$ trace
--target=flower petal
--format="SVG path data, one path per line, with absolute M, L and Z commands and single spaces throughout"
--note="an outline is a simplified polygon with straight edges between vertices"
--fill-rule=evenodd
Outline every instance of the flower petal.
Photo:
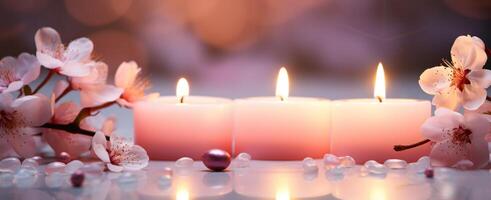
M 35 43 L 37 50 L 37 51 L 48 52 L 56 52 L 61 45 L 62 47 L 62 43 L 59 35 L 57 31 L 52 28 L 48 27 L 43 27 L 38 30 L 35 35 Z
M 114 117 L 108 117 L 104 122 L 102 125 L 101 130 L 103 132 L 108 135 L 110 135 L 114 132 L 116 125 L 116 118 Z
M 21 80 L 25 83 L 23 84 L 28 84 L 37 79 L 40 73 L 40 64 L 35 56 L 32 55 L 27 53 L 24 53 L 20 54 L 17 60 L 18 69 L 17 72 L 22 79 Z
M 476 84 L 467 84 L 464 86 L 463 95 L 463 101 L 462 103 L 464 108 L 470 110 L 475 110 L 481 106 L 485 101 L 487 96 L 487 93 L 485 89 Z
M 105 84 L 106 82 L 108 71 L 108 65 L 103 62 L 91 62 L 89 65 L 91 70 L 89 75 L 88 76 L 80 77 L 75 77 L 71 79 L 71 86 L 76 89 L 80 89 L 86 86 L 93 85 L 98 85 Z
M 58 155 L 63 152 L 67 153 L 74 158 L 78 157 L 86 152 L 90 151 L 92 137 L 84 135 L 77 134 L 73 134 L 63 131 L 52 129 L 44 129 L 43 132 L 43 138 L 50 146 L 55 152 L 57 156 Z
M 83 88 L 85 89 L 80 92 L 81 99 L 81 103 L 83 107 L 91 107 L 104 104 L 105 103 L 115 101 L 120 97 L 123 91 L 123 89 L 110 85 L 102 85 L 104 86 L 99 86 L 91 88 Z
M 121 164 L 125 169 L 126 170 L 139 170 L 147 166 L 149 161 L 149 158 L 146 151 L 141 147 L 137 145 L 133 145 L 129 150 L 122 155 L 123 160 L 122 160 Z
M 450 87 L 436 94 L 435 95 L 432 101 L 432 104 L 436 106 L 438 108 L 442 107 L 454 110 L 459 106 L 462 98 L 462 92 L 456 88 L 454 87 Z
M 76 61 L 81 61 L 83 62 L 89 60 L 94 46 L 91 40 L 87 38 L 83 37 L 72 41 L 68 46 L 64 54 L 64 55 L 67 60 Z
M 66 101 L 68 102 L 64 102 L 56 107 L 54 113 L 53 122 L 59 124 L 67 124 L 72 122 L 78 114 L 79 113 L 81 109 L 75 102 L 71 101 Z
M 37 51 L 36 56 L 40 64 L 49 69 L 55 69 L 60 67 L 63 66 L 64 63 L 60 60 L 51 56 L 51 55 Z
M 121 172 L 124 168 L 121 166 L 114 165 L 110 163 L 106 163 L 108 164 L 106 165 L 109 170 L 113 172 Z
M 435 111 L 435 116 L 429 118 L 425 121 L 421 127 L 421 132 L 424 137 L 436 142 L 439 142 L 449 137 L 446 131 L 459 127 L 460 124 L 462 124 L 464 119 L 462 115 L 456 112 L 451 111 L 444 108 L 440 108 Z
M 100 160 L 107 163 L 110 162 L 109 154 L 108 153 L 106 149 L 100 144 L 93 144 L 92 147 L 92 149 L 93 151 Z M 91 142 L 93 143 L 95 142 Z
M 441 66 L 438 66 L 431 68 L 424 71 L 421 75 L 419 80 L 419 84 L 420 86 L 423 90 L 424 91 L 429 94 L 434 95 L 450 87 L 451 83 L 451 79 L 453 76 L 453 69 L 448 67 Z
M 118 68 L 115 75 L 115 85 L 118 87 L 125 89 L 131 86 L 134 82 L 138 74 L 141 70 L 138 66 L 135 61 L 131 61 L 129 62 L 123 62 Z
M 468 69 L 475 70 L 482 69 L 487 60 L 487 56 L 485 51 L 481 44 L 474 38 L 470 36 L 459 36 L 455 41 L 451 49 L 451 54 L 453 63 L 463 67 L 463 69 Z
M 21 89 L 24 85 L 25 84 L 21 81 L 13 81 L 15 82 L 11 82 L 8 86 L 3 92 L 5 93 L 17 91 Z
M 11 135 L 13 134 L 7 134 L 7 139 L 10 144 L 16 153 L 20 156 L 24 158 L 27 158 L 35 156 L 37 152 L 36 149 L 36 145 L 33 137 L 32 134 L 35 134 L 35 129 L 27 128 L 23 128 L 18 130 L 20 134 Z
M 60 68 L 60 73 L 67 76 L 72 77 L 82 77 L 90 75 L 91 69 L 91 65 L 83 63 L 77 62 L 66 62 L 68 63 L 64 63 L 63 67 Z
M 468 159 L 472 161 L 474 164 L 473 169 L 477 169 L 481 168 L 485 166 L 489 163 L 490 151 L 489 153 L 488 142 L 482 138 L 480 139 L 476 139 L 471 141 L 473 142 L 470 144 L 469 153 Z
M 107 143 L 108 143 L 105 136 L 103 132 L 97 131 L 96 130 L 96 134 L 93 136 L 92 141 L 92 146 L 101 145 L 104 149 L 104 151 L 108 148 Z
M 488 88 L 491 84 L 491 70 L 484 69 L 481 69 L 477 70 L 473 70 L 468 73 L 470 74 L 467 74 L 467 78 L 469 79 L 472 84 L 476 84 L 483 88 Z
M 482 115 L 475 113 L 467 113 L 465 116 L 465 123 L 466 127 L 470 129 L 472 132 L 472 136 L 471 140 L 474 141 L 481 140 L 485 140 L 486 135 L 491 132 L 491 123 Z
M 33 95 L 25 96 L 15 100 L 12 104 L 12 108 L 18 111 L 24 118 L 26 125 L 31 126 L 40 126 L 49 121 L 51 117 L 51 106 L 49 101 L 46 96 L 39 94 Z
M 432 166 L 441 167 L 449 167 L 461 160 L 466 159 L 468 153 L 469 145 L 470 144 L 464 145 L 462 147 L 453 143 L 452 144 L 452 139 L 448 139 L 435 143 L 432 147 L 432 149 L 430 153 L 431 162 Z

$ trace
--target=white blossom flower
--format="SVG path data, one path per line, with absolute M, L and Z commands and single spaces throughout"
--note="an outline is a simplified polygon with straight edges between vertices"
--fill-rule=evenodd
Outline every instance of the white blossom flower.
M 71 77 L 81 77 L 89 75 L 90 71 L 91 54 L 93 50 L 93 44 L 91 40 L 84 37 L 76 39 L 69 43 L 68 47 L 65 48 L 57 31 L 49 27 L 43 27 L 36 32 L 35 37 L 35 42 L 37 50 L 36 55 L 40 63 L 45 67 L 49 69 L 54 70 L 59 73 Z
M 106 141 L 106 139 L 103 132 L 97 131 L 92 140 L 92 150 L 100 160 L 106 163 L 107 168 L 111 171 L 115 172 L 119 172 L 125 170 L 140 170 L 148 165 L 149 158 L 146 151 L 142 147 L 133 144 L 121 137 L 115 136 L 114 135 L 110 136 L 110 141 Z
M 48 122 L 51 116 L 51 110 L 48 98 L 40 94 L 25 96 L 14 100 L 11 95 L 7 93 L 8 94 L 0 94 L 0 138 L 8 143 L 19 156 L 24 157 L 33 157 L 36 153 L 36 145 L 33 136 L 34 134 L 41 133 L 38 127 Z
M 425 70 L 420 77 L 419 83 L 422 89 L 428 94 L 435 95 L 432 103 L 438 107 L 444 107 L 455 110 L 461 104 L 465 109 L 474 110 L 484 103 L 487 96 L 486 90 L 491 84 L 491 71 L 483 68 L 487 58 L 483 41 L 477 37 L 465 36 L 459 36 L 455 41 L 451 49 L 451 54 L 452 62 L 446 62 L 446 66 L 438 66 Z
M 423 136 L 430 140 L 434 143 L 430 155 L 432 165 L 437 166 L 453 166 L 462 160 L 468 160 L 473 163 L 472 168 L 480 168 L 488 164 L 489 158 L 489 153 L 488 144 L 485 139 L 485 135 L 491 130 L 491 124 L 482 115 L 470 113 L 464 116 L 461 114 L 445 108 L 440 108 L 435 111 L 435 116 L 432 117 L 426 120 L 421 129 Z
M 4 93 L 9 92 L 16 91 L 20 89 L 25 85 L 27 85 L 33 81 L 39 76 L 40 72 L 40 65 L 35 56 L 25 53 L 21 53 L 18 58 L 10 57 L 4 57 L 0 62 L 0 93 Z
M 132 104 L 138 101 L 147 99 L 152 98 L 158 97 L 160 95 L 157 93 L 153 93 L 145 96 L 145 90 L 149 88 L 150 84 L 148 80 L 141 78 L 140 74 L 141 70 L 138 66 L 133 60 L 129 62 L 123 62 L 118 68 L 115 75 L 115 83 L 116 87 L 122 88 L 124 90 L 122 95 L 118 100 L 119 104 L 125 107 L 132 107 Z

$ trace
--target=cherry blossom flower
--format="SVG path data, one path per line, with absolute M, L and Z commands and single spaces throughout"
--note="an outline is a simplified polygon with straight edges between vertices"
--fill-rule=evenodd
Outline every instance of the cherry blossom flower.
M 69 43 L 68 47 L 65 48 L 57 31 L 49 27 L 43 27 L 36 32 L 35 37 L 35 42 L 37 50 L 36 55 L 40 63 L 45 67 L 49 69 L 54 70 L 59 73 L 71 77 L 81 77 L 89 75 L 90 71 L 90 66 L 88 65 L 91 61 L 91 54 L 93 50 L 93 44 L 91 40 L 84 37 L 76 39 Z
M 472 162 L 472 168 L 480 168 L 486 165 L 489 160 L 489 154 L 488 145 L 484 137 L 491 129 L 490 125 L 482 115 L 474 114 L 467 114 L 464 116 L 457 112 L 444 108 L 440 108 L 435 111 L 435 116 L 432 117 L 426 120 L 421 129 L 423 136 L 427 138 L 433 142 L 432 150 L 430 154 L 431 162 L 433 166 L 461 166 L 456 164 L 463 160 L 468 160 Z
M 108 67 L 105 63 L 101 62 L 94 62 L 91 66 L 91 71 L 89 75 L 84 77 L 74 77 L 70 79 L 70 86 L 76 90 L 80 90 L 81 103 L 83 107 L 90 107 L 104 104 L 105 103 L 115 101 L 122 95 L 123 89 L 110 85 L 106 84 L 107 77 L 108 71 Z
M 463 105 L 464 109 L 474 110 L 484 103 L 487 95 L 486 89 L 491 85 L 491 70 L 483 69 L 484 64 L 486 63 L 487 57 L 485 50 L 483 41 L 477 37 L 465 36 L 459 36 L 455 41 L 451 49 L 451 62 L 445 62 L 446 66 L 438 66 L 425 70 L 420 77 L 419 83 L 422 89 L 428 94 L 435 95 L 432 103 L 438 107 L 444 107 L 455 110 L 459 105 Z
M 119 172 L 125 170 L 140 170 L 148 165 L 149 158 L 146 151 L 142 147 L 133 144 L 124 139 L 124 138 L 112 135 L 110 138 L 110 141 L 106 141 L 105 137 L 103 132 L 99 131 L 98 130 L 92 140 L 92 150 L 100 160 L 106 163 L 107 168 L 111 171 L 115 172 Z
M 36 143 L 32 135 L 39 133 L 40 131 L 37 127 L 42 125 L 51 119 L 51 110 L 48 98 L 40 94 L 25 96 L 14 100 L 10 94 L 0 94 L 0 138 L 8 143 L 19 156 L 24 157 L 30 157 L 36 155 Z
M 116 87 L 122 88 L 124 91 L 120 98 L 117 102 L 121 105 L 125 107 L 132 107 L 132 104 L 138 101 L 156 97 L 160 95 L 157 93 L 153 93 L 149 95 L 145 96 L 145 90 L 149 88 L 150 84 L 148 80 L 144 79 L 139 76 L 141 70 L 138 66 L 133 60 L 129 62 L 123 62 L 118 68 L 115 75 L 115 83 Z
M 6 57 L 0 60 L 0 93 L 4 93 L 9 92 L 16 91 L 22 88 L 23 86 L 28 84 L 35 80 L 40 74 L 40 65 L 35 56 L 25 53 L 21 53 L 18 58 L 10 57 Z
M 67 153 L 71 156 L 76 158 L 85 153 L 90 151 L 90 148 L 92 137 L 85 135 L 69 133 L 63 130 L 45 128 L 43 131 L 43 137 L 48 144 L 50 145 L 57 155 L 63 152 Z M 69 124 L 74 120 L 81 109 L 77 104 L 71 101 L 65 102 L 55 107 L 54 105 L 54 101 L 51 102 L 54 108 L 54 114 L 50 122 L 56 124 Z M 86 130 L 96 131 L 97 130 L 102 130 L 110 133 L 114 126 L 114 118 L 103 118 L 98 116 L 92 117 L 88 117 L 81 121 L 80 127 Z M 103 124 L 99 126 L 99 122 L 103 122 Z

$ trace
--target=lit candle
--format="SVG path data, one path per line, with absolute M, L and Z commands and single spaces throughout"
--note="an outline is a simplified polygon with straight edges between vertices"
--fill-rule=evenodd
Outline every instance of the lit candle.
M 357 162 L 362 163 L 368 160 L 374 160 L 381 162 L 391 158 L 404 159 L 408 161 L 415 161 L 420 157 L 429 153 L 429 145 L 426 145 L 408 150 L 399 152 L 393 151 L 393 146 L 397 144 L 405 144 L 417 142 L 423 139 L 420 133 L 420 127 L 426 119 L 430 117 L 431 113 L 431 104 L 429 101 L 413 99 L 385 99 L 385 81 L 382 63 L 379 63 L 377 70 L 374 92 L 374 99 L 353 99 L 334 101 L 332 105 L 332 134 L 331 153 L 342 156 L 347 155 L 354 157 Z
M 294 97 L 289 97 L 289 86 L 288 75 L 286 69 L 282 68 L 279 73 L 277 81 L 276 93 L 276 97 L 255 97 L 235 100 L 234 109 L 234 129 L 235 153 L 245 152 L 250 154 L 253 159 L 266 160 L 300 160 L 306 157 L 314 157 L 319 158 L 329 151 L 330 142 L 329 138 L 330 118 L 330 101 L 316 98 Z
M 183 78 L 178 81 L 176 89 L 176 96 L 162 97 L 137 103 L 134 107 L 135 142 L 146 149 L 151 160 L 175 160 L 183 156 L 190 157 L 196 160 L 200 159 L 202 154 L 211 149 L 216 148 L 231 152 L 232 137 L 231 100 L 222 98 L 193 96 L 189 96 L 189 83 Z

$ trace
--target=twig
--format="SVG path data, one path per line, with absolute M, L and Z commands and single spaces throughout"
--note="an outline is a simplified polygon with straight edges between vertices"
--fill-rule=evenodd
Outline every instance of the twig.
M 68 124 L 59 124 L 47 123 L 39 127 L 44 128 L 48 128 L 52 129 L 63 130 L 67 132 L 76 134 L 80 134 L 93 137 L 95 134 L 95 132 L 93 131 L 82 129 L 79 126 L 72 123 Z M 107 141 L 108 139 L 109 141 L 109 136 L 105 136 Z
M 32 94 L 36 94 L 51 78 L 54 74 L 54 71 L 52 70 L 51 69 L 48 73 L 48 74 L 45 78 L 35 89 L 32 93 Z
M 416 143 L 408 145 L 394 145 L 393 149 L 395 150 L 393 151 L 402 151 L 413 148 L 420 146 L 429 142 L 431 141 L 429 139 L 425 139 L 425 140 L 420 141 Z

